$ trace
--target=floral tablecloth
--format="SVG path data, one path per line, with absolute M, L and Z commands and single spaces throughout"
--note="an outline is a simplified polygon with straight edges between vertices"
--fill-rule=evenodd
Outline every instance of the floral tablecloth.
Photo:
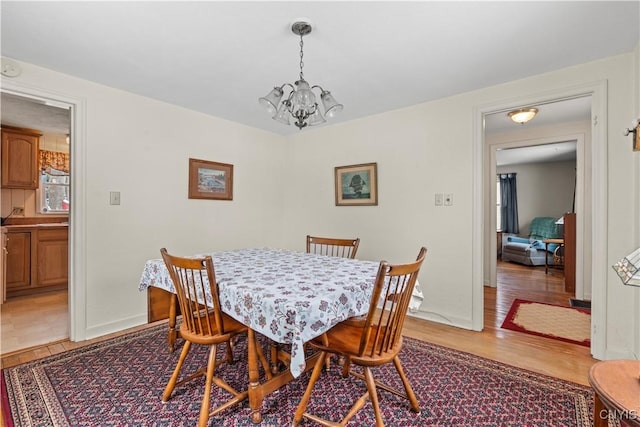
M 258 332 L 278 342 L 291 344 L 291 372 L 295 378 L 304 371 L 305 364 L 303 343 L 320 335 L 347 318 L 364 314 L 368 311 L 371 294 L 379 264 L 375 262 L 317 255 L 277 249 L 251 248 L 197 255 L 212 255 L 215 273 L 219 288 L 221 305 L 224 312 Z M 140 281 L 139 290 L 144 292 L 150 285 L 175 293 L 175 289 L 162 259 L 154 259 L 146 262 Z M 211 306 L 211 299 L 209 294 L 206 298 Z

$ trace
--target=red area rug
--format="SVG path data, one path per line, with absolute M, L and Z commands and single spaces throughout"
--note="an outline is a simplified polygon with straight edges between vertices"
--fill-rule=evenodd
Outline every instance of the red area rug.
M 590 347 L 590 323 L 591 319 L 590 310 L 581 308 L 567 307 L 544 303 L 515 299 L 503 323 L 502 328 L 586 346 Z
M 3 370 L 11 417 L 17 426 L 194 426 L 197 420 L 204 382 L 201 378 L 179 388 L 167 403 L 161 403 L 162 392 L 180 353 L 167 354 L 166 326 L 156 327 Z M 377 391 L 387 426 L 573 426 L 592 427 L 593 393 L 590 388 L 406 337 L 400 357 L 419 401 L 421 413 L 413 414 L 407 401 L 382 390 Z M 353 397 L 364 391 L 363 382 L 351 377 L 343 380 L 340 367 L 334 362 L 317 383 L 308 410 L 321 416 L 336 419 L 345 414 Z M 310 371 L 264 399 L 262 426 L 288 426 L 307 384 Z M 208 426 L 253 426 L 250 409 L 247 401 L 210 418 Z M 218 369 L 217 374 L 237 389 L 246 390 L 248 376 L 245 363 L 241 360 L 233 365 L 223 364 Z M 375 426 L 371 403 L 367 402 L 349 424 L 353 426 Z M 374 370 L 376 377 L 397 387 L 402 386 L 392 365 Z M 185 363 L 191 367 L 204 365 L 207 353 L 193 348 Z M 246 339 L 242 338 L 233 351 L 237 357 L 246 352 Z M 219 402 L 229 396 L 214 387 L 211 401 Z

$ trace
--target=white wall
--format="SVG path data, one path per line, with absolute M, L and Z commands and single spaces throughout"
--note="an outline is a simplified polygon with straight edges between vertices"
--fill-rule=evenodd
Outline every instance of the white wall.
M 72 144 L 80 144 L 84 153 L 86 200 L 71 200 L 85 209 L 86 224 L 83 230 L 76 230 L 86 235 L 86 284 L 81 277 L 75 285 L 86 289 L 86 317 L 84 327 L 88 338 L 146 322 L 146 294 L 138 291 L 139 279 L 146 259 L 160 258 L 159 249 L 165 247 L 178 254 L 184 254 L 249 246 L 281 246 L 280 226 L 283 198 L 284 142 L 279 136 L 27 64 L 21 63 L 23 71 L 20 77 L 8 83 L 28 86 L 84 100 L 87 116 L 79 118 L 85 123 L 85 135 L 78 134 Z M 188 161 L 189 157 L 234 164 L 234 201 L 188 200 Z M 109 206 L 109 191 L 121 191 L 121 206 Z
M 605 283 L 598 283 L 606 297 L 606 354 L 628 356 L 640 333 L 640 325 L 632 323 L 640 289 L 623 286 L 609 265 L 631 250 L 638 240 L 628 230 L 637 227 L 638 192 L 629 193 L 638 165 L 622 132 L 632 119 L 635 98 L 630 89 L 637 78 L 637 52 L 611 58 L 354 121 L 300 132 L 288 139 L 25 64 L 18 82 L 86 100 L 86 136 L 77 143 L 86 144 L 86 328 L 91 336 L 145 321 L 146 299 L 136 288 L 145 259 L 157 257 L 161 245 L 179 253 L 266 244 L 302 250 L 306 233 L 357 236 L 362 239 L 359 255 L 365 259 L 399 261 L 415 258 L 421 245 L 430 248 L 420 278 L 425 297 L 420 316 L 468 328 L 474 323 L 474 283 L 482 283 L 482 267 L 474 274 L 471 236 L 480 218 L 472 218 L 474 180 L 474 110 L 480 105 L 605 80 L 608 84 L 608 119 L 607 128 L 608 210 L 607 275 Z M 234 163 L 235 169 L 234 202 L 187 200 L 187 157 Z M 378 162 L 379 205 L 375 207 L 335 207 L 334 202 L 334 166 Z M 452 207 L 434 207 L 434 193 L 453 193 Z M 122 206 L 108 206 L 109 191 L 122 191 Z
M 516 173 L 518 204 L 518 214 L 520 230 L 519 235 L 528 236 L 531 222 L 533 218 L 542 216 L 560 218 L 564 213 L 572 211 L 573 198 L 575 181 L 575 161 L 566 161 L 562 162 L 536 163 L 502 166 L 497 168 L 497 173 Z
M 598 143 L 607 144 L 608 192 L 608 234 L 606 268 L 606 283 L 593 284 L 603 288 L 604 300 L 599 302 L 606 308 L 606 331 L 599 331 L 609 356 L 628 356 L 640 332 L 640 325 L 631 323 L 639 289 L 623 286 L 610 266 L 634 245 L 634 237 L 627 231 L 639 221 L 633 209 L 638 193 L 628 193 L 636 167 L 626 138 L 622 136 L 622 129 L 630 122 L 633 105 L 634 54 L 627 54 L 403 109 L 345 123 L 304 132 L 289 138 L 287 156 L 290 176 L 303 178 L 291 181 L 283 215 L 288 226 L 286 236 L 288 245 L 302 247 L 301 236 L 310 233 L 357 235 L 361 238 L 359 253 L 363 258 L 402 261 L 416 255 L 419 246 L 424 244 L 430 249 L 419 279 L 425 296 L 419 316 L 468 328 L 474 323 L 473 300 L 474 296 L 472 254 L 472 232 L 475 219 L 472 215 L 474 181 L 473 146 L 473 115 L 475 107 L 569 89 L 577 85 L 607 81 L 609 122 L 599 124 L 607 127 L 607 140 Z M 333 202 L 334 187 L 333 167 L 368 162 L 378 162 L 379 207 L 336 207 Z M 434 207 L 434 193 L 453 193 L 454 204 L 450 207 Z
M 287 198 L 283 215 L 288 226 L 288 245 L 302 247 L 301 236 L 310 233 L 361 237 L 358 256 L 372 260 L 385 259 L 392 262 L 405 262 L 415 258 L 422 244 L 429 249 L 419 280 L 426 297 L 422 306 L 423 316 L 433 315 L 439 321 L 470 327 L 471 239 L 471 195 L 469 191 L 471 154 L 470 145 L 470 128 L 464 126 L 442 126 L 450 122 L 461 102 L 459 96 L 440 101 L 391 112 L 359 120 L 297 134 L 289 139 L 287 164 L 291 167 L 289 174 L 298 179 L 292 180 L 289 195 L 296 195 Z M 379 206 L 334 206 L 334 166 L 377 162 Z M 453 207 L 434 207 L 434 193 L 453 193 Z
M 635 222 L 634 229 L 635 239 L 633 247 L 640 247 L 640 151 L 633 153 L 635 170 L 634 179 L 631 181 L 635 184 L 630 187 L 631 194 L 634 194 L 635 204 L 634 214 Z M 634 82 L 632 86 L 632 91 L 635 95 L 634 100 L 634 107 L 633 109 L 635 113 L 632 118 L 636 123 L 640 123 L 640 41 L 634 52 L 635 57 Z M 635 293 L 635 306 L 633 310 L 634 315 L 629 316 L 632 324 L 636 325 L 640 325 L 640 290 Z M 635 334 L 635 341 L 633 346 L 635 357 L 638 360 L 640 353 L 640 331 Z

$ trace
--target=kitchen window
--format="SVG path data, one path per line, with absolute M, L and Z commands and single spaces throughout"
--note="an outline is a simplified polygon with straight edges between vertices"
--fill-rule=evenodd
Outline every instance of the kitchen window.
M 50 168 L 41 171 L 39 188 L 40 198 L 40 213 L 68 213 L 70 204 L 70 179 L 69 174 L 62 171 Z

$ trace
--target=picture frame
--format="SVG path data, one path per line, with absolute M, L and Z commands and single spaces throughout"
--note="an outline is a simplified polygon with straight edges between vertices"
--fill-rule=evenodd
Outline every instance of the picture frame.
M 231 164 L 189 158 L 189 186 L 188 199 L 194 199 L 233 200 L 233 165 Z
M 366 163 L 362 164 L 335 167 L 335 202 L 336 206 L 378 206 L 377 163 Z
M 636 125 L 634 135 L 633 151 L 640 151 L 640 122 Z

